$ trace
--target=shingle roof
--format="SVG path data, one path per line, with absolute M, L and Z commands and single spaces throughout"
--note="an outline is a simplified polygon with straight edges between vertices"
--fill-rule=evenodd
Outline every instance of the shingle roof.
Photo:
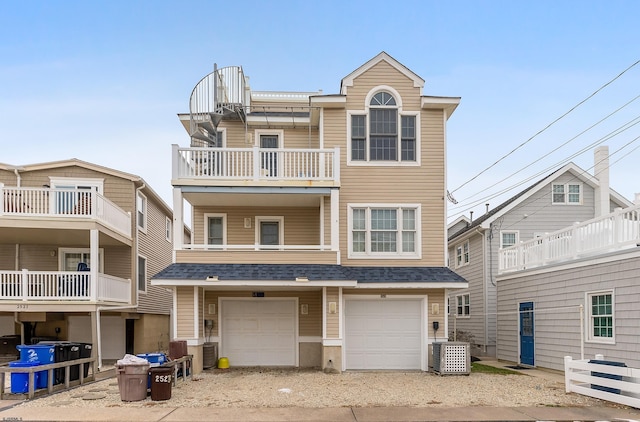
M 217 275 L 219 280 L 293 280 L 297 277 L 306 277 L 311 281 L 338 281 L 355 280 L 362 283 L 387 282 L 455 282 L 466 283 L 464 279 L 446 267 L 349 267 L 338 265 L 314 264 L 215 264 L 175 263 L 162 270 L 152 278 L 156 279 L 187 280 L 203 280 L 210 276 Z

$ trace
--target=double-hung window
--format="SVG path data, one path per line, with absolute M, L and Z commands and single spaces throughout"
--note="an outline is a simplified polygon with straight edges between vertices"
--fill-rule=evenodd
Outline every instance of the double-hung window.
M 350 254 L 354 257 L 400 257 L 415 258 L 420 256 L 419 235 L 418 231 L 419 223 L 419 207 L 415 205 L 399 206 L 364 206 L 351 205 L 350 210 Z
M 205 216 L 205 237 L 207 245 L 226 245 L 226 214 L 211 214 L 207 213 Z
M 417 162 L 417 115 L 402 113 L 394 96 L 386 91 L 381 91 L 373 95 L 365 111 L 361 113 L 355 112 L 351 113 L 350 130 L 351 137 L 350 154 L 351 162 Z
M 459 267 L 469 264 L 470 260 L 469 241 L 467 241 L 461 244 L 456 247 L 456 266 Z
M 136 206 L 137 210 L 137 225 L 139 229 L 146 232 L 147 226 L 147 200 L 146 196 L 141 193 L 138 193 L 137 198 L 137 202 Z
M 470 314 L 470 294 L 464 294 L 456 296 L 457 314 L 459 316 L 469 316 Z
M 518 242 L 519 232 L 517 231 L 501 231 L 500 234 L 500 248 L 506 248 L 514 245 Z
M 589 332 L 588 339 L 595 342 L 614 343 L 614 310 L 613 291 L 605 291 L 603 292 L 595 292 L 587 294 L 587 300 Z
M 578 205 L 582 203 L 582 190 L 580 184 L 570 183 L 565 184 L 552 184 L 552 204 L 561 204 Z

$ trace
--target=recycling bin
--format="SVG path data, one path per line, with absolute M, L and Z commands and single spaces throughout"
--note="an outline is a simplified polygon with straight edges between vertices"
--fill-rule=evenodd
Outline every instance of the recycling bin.
M 171 399 L 172 386 L 173 368 L 171 364 L 166 366 L 150 367 L 151 389 L 151 401 L 159 401 Z
M 29 389 L 29 373 L 25 372 L 26 373 L 11 373 L 11 393 L 15 394 L 24 393 L 28 393 Z M 41 388 L 46 388 L 48 379 L 47 376 L 47 371 L 42 371 L 34 373 L 34 389 Z M 29 361 L 25 362 L 21 361 L 13 361 L 8 363 L 10 368 L 27 368 L 41 365 L 39 361 Z M 43 373 L 44 375 L 44 386 L 42 386 L 43 383 L 41 379 Z
M 92 343 L 78 343 L 80 350 L 80 358 L 90 358 L 92 353 Z M 84 378 L 88 377 L 90 363 L 85 363 L 84 366 L 83 371 L 84 369 L 84 375 L 83 373 Z
M 116 374 L 120 395 L 122 401 L 140 401 L 146 399 L 147 395 L 147 384 L 150 365 L 148 363 L 140 364 L 132 364 L 116 364 Z

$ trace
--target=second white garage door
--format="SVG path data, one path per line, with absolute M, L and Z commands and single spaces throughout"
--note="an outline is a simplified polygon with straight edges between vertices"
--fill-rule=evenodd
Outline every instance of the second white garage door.
M 230 366 L 296 366 L 296 332 L 295 328 L 296 302 L 292 300 L 224 300 L 221 305 L 222 316 L 221 333 L 221 356 L 229 357 Z
M 345 364 L 347 369 L 422 369 L 422 300 L 416 299 L 345 299 Z

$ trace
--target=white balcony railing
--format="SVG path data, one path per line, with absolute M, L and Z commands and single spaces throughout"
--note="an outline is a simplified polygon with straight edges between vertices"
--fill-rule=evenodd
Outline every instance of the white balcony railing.
M 254 147 L 250 148 L 183 148 L 173 145 L 173 167 L 172 178 L 242 180 L 265 181 L 293 181 L 297 180 L 326 181 L 339 181 L 339 148 L 331 149 L 275 149 Z
M 185 244 L 181 246 L 183 250 L 199 250 L 222 251 L 249 251 L 253 250 L 258 251 L 329 251 L 333 249 L 330 245 L 269 245 L 251 244 L 247 245 L 233 244 L 218 245 L 208 244 Z
M 0 215 L 41 217 L 50 218 L 90 218 L 95 219 L 126 236 L 131 237 L 131 215 L 102 195 L 95 191 L 85 190 L 47 188 L 9 187 L 0 184 Z
M 503 249 L 499 250 L 499 272 L 503 273 L 537 267 L 547 264 L 561 262 L 634 247 L 640 244 L 640 203 L 625 209 L 619 209 L 608 215 L 583 222 L 577 223 L 570 227 Z
M 65 271 L 30 271 L 25 269 L 21 271 L 0 271 L 0 301 L 29 301 L 33 302 L 56 301 L 71 301 L 88 302 L 92 300 L 94 288 L 97 293 L 95 298 L 99 302 L 115 302 L 129 304 L 131 297 L 131 284 L 130 280 L 99 273 L 95 284 L 89 272 Z

